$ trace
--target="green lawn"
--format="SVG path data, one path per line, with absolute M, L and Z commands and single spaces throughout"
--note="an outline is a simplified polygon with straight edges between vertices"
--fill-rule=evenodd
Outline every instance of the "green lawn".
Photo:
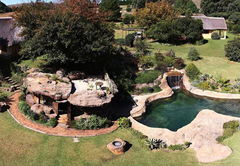
M 46 63 L 46 57 L 45 59 L 42 55 L 41 57 L 36 57 L 38 58 L 34 60 L 32 59 L 26 60 L 22 60 L 20 64 L 18 65 L 22 66 L 26 65 L 27 66 L 30 68 L 39 68 L 39 66 L 45 63 Z
M 163 44 L 156 42 L 148 40 L 148 43 L 150 43 L 150 47 L 148 50 L 151 52 L 157 52 L 159 49 L 162 53 L 169 51 L 167 50 L 172 49 L 174 50 L 177 57 L 182 57 L 185 61 L 186 65 L 192 61 L 187 60 L 187 56 L 189 48 L 191 47 L 195 47 L 198 51 L 200 54 L 201 60 L 196 61 L 192 62 L 199 68 L 202 73 L 206 73 L 211 74 L 215 77 L 218 73 L 219 74 L 232 80 L 233 80 L 240 77 L 240 73 L 236 71 L 240 71 L 240 63 L 229 61 L 227 59 L 224 54 L 225 53 L 224 49 L 224 45 L 226 45 L 228 41 L 234 39 L 235 35 L 228 32 L 227 35 L 229 38 L 225 40 L 216 40 L 208 39 L 208 43 L 199 46 L 197 45 L 188 44 L 180 45 L 171 45 Z M 117 39 L 121 38 L 121 35 L 119 31 L 116 31 L 116 35 L 115 38 Z M 131 48 L 129 48 L 129 50 L 134 50 Z
M 119 129 L 112 133 L 100 136 L 79 138 L 80 143 L 74 143 L 72 138 L 49 136 L 32 131 L 21 126 L 16 122 L 13 119 L 7 112 L 0 114 L 0 165 L 9 166 L 36 165 L 34 166 L 43 165 L 49 165 L 53 166 L 66 165 L 113 165 L 117 166 L 130 165 L 149 165 L 147 166 L 156 165 L 176 165 L 180 166 L 193 165 L 231 165 L 235 166 L 240 164 L 239 156 L 240 150 L 240 140 L 239 142 L 240 133 L 235 134 L 234 136 L 226 140 L 225 143 L 233 149 L 233 153 L 231 156 L 224 160 L 209 164 L 202 164 L 197 161 L 194 150 L 192 148 L 185 151 L 166 151 L 160 150 L 153 152 L 143 149 L 134 135 L 130 131 L 123 129 Z M 132 146 L 125 154 L 118 156 L 111 153 L 106 147 L 109 142 L 113 141 L 117 137 L 121 138 L 129 142 Z

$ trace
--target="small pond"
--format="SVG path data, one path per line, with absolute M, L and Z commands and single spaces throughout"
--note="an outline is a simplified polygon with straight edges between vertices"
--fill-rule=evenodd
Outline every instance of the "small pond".
M 139 122 L 150 127 L 166 128 L 172 131 L 175 131 L 191 122 L 201 110 L 206 109 L 214 110 L 218 113 L 226 115 L 232 115 L 230 116 L 240 117 L 240 100 L 220 100 L 194 96 L 185 90 L 176 90 L 171 98 L 163 99 L 154 101 L 149 104 L 146 109 L 146 113 L 142 115 L 142 117 L 135 119 Z

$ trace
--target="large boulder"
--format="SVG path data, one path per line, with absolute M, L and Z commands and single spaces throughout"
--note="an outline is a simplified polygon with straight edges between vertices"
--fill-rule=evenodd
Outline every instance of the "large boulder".
M 40 95 L 47 96 L 55 100 L 66 100 L 68 97 L 71 91 L 72 87 L 72 85 L 69 79 L 65 77 L 61 78 L 57 77 L 56 75 L 45 73 L 30 73 L 32 74 L 28 74 L 25 81 L 25 85 L 27 86 L 27 90 L 31 93 L 33 93 L 36 95 Z

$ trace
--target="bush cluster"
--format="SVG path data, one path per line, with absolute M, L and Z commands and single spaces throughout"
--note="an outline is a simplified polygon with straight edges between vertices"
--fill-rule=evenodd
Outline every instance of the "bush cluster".
M 78 120 L 76 122 L 74 127 L 77 129 L 84 130 L 90 130 L 94 129 L 94 130 L 102 128 L 104 128 L 108 127 L 112 125 L 112 122 L 110 121 L 106 118 L 102 118 L 96 115 L 92 115 L 88 118 L 89 119 L 81 118 Z
M 199 77 L 197 76 L 201 74 L 198 68 L 192 63 L 191 63 L 187 65 L 185 69 L 186 73 L 187 76 L 192 80 L 196 79 L 197 78 Z
M 30 107 L 27 103 L 26 101 L 19 101 L 18 106 L 18 107 L 25 116 L 30 117 L 28 118 L 38 123 L 44 124 L 48 126 L 55 127 L 57 124 L 57 120 L 55 119 L 48 118 L 43 111 L 39 114 L 36 113 L 32 111 Z
M 220 39 L 220 35 L 219 37 L 218 33 L 214 32 L 213 34 L 212 32 L 211 38 L 214 40 L 219 40 Z
M 196 61 L 200 59 L 199 54 L 195 47 L 190 47 L 189 51 L 187 57 L 188 55 L 188 59 L 192 61 Z
M 136 130 L 132 128 L 127 129 L 132 132 L 131 133 L 135 136 L 136 136 L 136 137 L 138 140 L 140 144 L 144 149 L 148 149 L 148 146 L 147 148 L 145 141 L 149 138 L 147 136 Z
M 122 117 L 117 120 L 117 124 L 119 128 L 130 128 L 131 127 L 131 123 L 129 119 L 125 117 Z
M 147 146 L 150 150 L 157 149 L 162 149 L 167 148 L 167 144 L 161 140 L 159 139 L 150 138 L 146 140 L 145 141 L 145 142 Z
M 5 93 L 1 91 L 0 92 L 0 101 L 6 101 L 8 99 L 8 95 Z
M 176 150 L 180 150 L 181 151 L 186 149 L 183 145 L 179 144 L 177 145 L 172 145 L 168 146 L 168 149 L 175 151 Z
M 140 84 L 147 83 L 151 83 L 156 79 L 158 78 L 161 73 L 162 72 L 160 72 L 157 70 L 147 70 L 147 72 L 146 70 L 144 74 L 144 72 L 140 72 L 137 76 L 137 79 L 136 77 L 135 82 Z
M 236 132 L 239 126 L 239 121 L 236 121 L 232 120 L 234 121 L 225 122 L 223 125 L 223 130 L 224 128 L 223 135 L 217 138 L 216 140 L 219 142 L 221 142 L 227 138 L 228 138 L 233 135 L 234 132 Z

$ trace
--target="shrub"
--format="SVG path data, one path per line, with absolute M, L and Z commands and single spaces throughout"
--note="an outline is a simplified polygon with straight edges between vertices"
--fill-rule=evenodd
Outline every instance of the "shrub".
M 148 46 L 149 46 L 147 42 L 144 40 L 137 40 L 136 43 L 135 47 L 136 47 L 137 52 L 138 52 L 144 55 L 147 53 Z
M 131 12 L 131 8 L 129 4 L 128 3 L 126 10 L 127 12 Z
M 220 39 L 220 35 L 219 37 L 218 33 L 214 32 L 213 34 L 212 32 L 211 38 L 214 40 L 219 40 Z
M 47 123 L 48 121 L 48 116 L 45 115 L 45 112 L 41 111 L 39 117 L 39 122 L 42 123 Z
M 49 121 L 49 126 L 54 127 L 56 126 L 58 122 L 57 119 L 53 118 L 50 118 Z
M 162 149 L 167 147 L 166 143 L 159 139 L 150 138 L 146 140 L 145 141 L 146 144 L 150 150 L 157 149 L 161 148 Z
M 131 124 L 129 119 L 125 117 L 122 117 L 117 120 L 117 124 L 119 128 L 128 128 L 132 125 Z
M 136 79 L 135 78 L 135 82 L 140 84 L 147 83 L 152 83 L 155 79 L 159 78 L 158 77 L 161 73 L 159 71 L 155 70 L 147 70 L 144 74 L 144 72 L 139 73 Z
M 223 128 L 226 129 L 228 128 L 236 130 L 239 125 L 239 121 L 233 121 L 235 120 L 227 122 L 226 121 L 223 125 Z
M 176 150 L 182 150 L 180 151 L 185 150 L 184 146 L 180 144 L 176 145 L 172 145 L 168 146 L 168 149 L 175 151 Z
M 189 60 L 194 61 L 198 61 L 196 60 L 200 59 L 199 54 L 195 47 L 190 47 L 188 54 L 189 55 L 187 55 Z
M 28 115 L 29 109 L 30 111 L 30 106 L 28 105 L 26 101 L 19 101 L 18 106 L 18 107 L 22 112 L 24 115 Z
M 233 135 L 233 133 L 237 131 L 237 129 L 239 126 L 239 121 L 236 121 L 232 120 L 234 121 L 225 122 L 223 125 L 223 130 L 224 128 L 223 135 L 219 137 L 216 139 L 218 142 L 222 142 L 224 139 L 228 138 Z
M 197 77 L 198 79 L 198 75 L 201 74 L 198 68 L 192 63 L 191 63 L 187 65 L 185 71 L 186 71 L 186 75 L 192 80 L 196 79 Z
M 167 54 L 167 56 L 174 58 L 175 58 L 175 51 L 172 49 L 170 49 Z
M 92 115 L 87 119 L 81 118 L 77 121 L 76 122 L 74 127 L 77 129 L 85 130 L 86 129 L 92 129 L 96 130 L 97 129 L 109 127 L 111 124 L 111 122 L 106 118 L 102 118 L 96 115 Z
M 8 95 L 5 93 L 0 91 L 0 101 L 6 101 L 8 99 Z
M 233 61 L 240 62 L 240 38 L 234 38 L 234 40 L 232 40 L 228 41 L 227 45 L 225 45 L 225 55 L 228 59 L 229 60 Z
M 163 61 L 164 59 L 164 55 L 162 53 L 158 52 L 156 53 L 155 54 L 155 58 L 156 62 Z
M 174 58 L 166 56 L 163 61 L 168 67 L 170 67 L 174 66 L 175 61 Z
M 139 57 L 140 64 L 144 67 L 147 68 L 154 66 L 155 62 L 154 57 L 151 55 L 147 55 L 143 56 L 143 55 Z
M 200 87 L 200 89 L 207 90 L 210 86 L 208 82 L 206 81 L 202 82 L 204 83 L 199 83 Z
M 133 43 L 135 38 L 134 34 L 128 34 L 125 38 L 125 44 L 128 46 L 133 47 Z
M 166 63 L 161 61 L 159 63 L 158 61 L 157 67 L 156 65 L 155 70 L 158 70 L 162 72 L 163 73 L 167 71 L 167 67 L 168 67 Z
M 184 65 L 184 60 L 181 58 L 177 58 L 174 63 L 174 67 L 178 69 L 180 69 L 184 68 L 185 64 Z

